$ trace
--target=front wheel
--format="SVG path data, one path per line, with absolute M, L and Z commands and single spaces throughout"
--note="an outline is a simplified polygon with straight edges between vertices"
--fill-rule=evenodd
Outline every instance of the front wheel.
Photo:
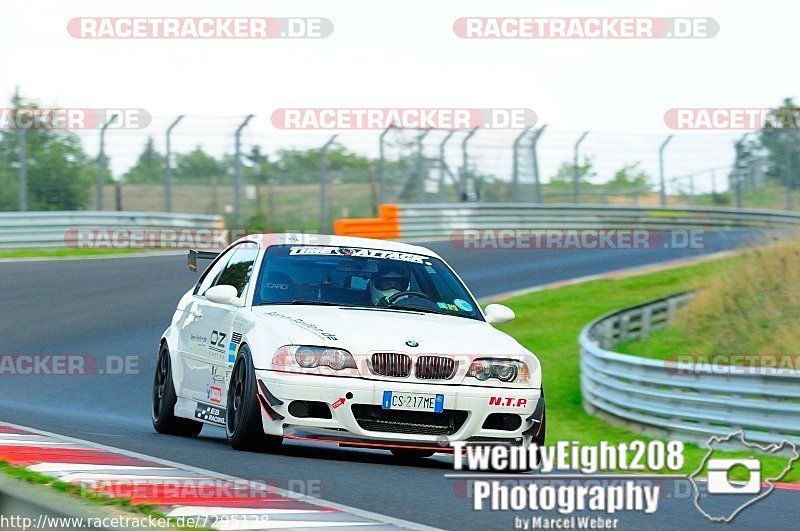
M 203 428 L 203 423 L 174 416 L 174 408 L 177 401 L 171 370 L 171 360 L 167 344 L 163 343 L 160 349 L 154 379 L 152 395 L 152 405 L 151 414 L 153 426 L 158 433 L 191 437 L 197 437 Z
M 263 430 L 260 405 L 258 401 L 255 371 L 248 345 L 241 345 L 231 376 L 228 392 L 226 412 L 226 432 L 229 445 L 236 450 L 255 451 L 278 448 L 282 442 L 282 437 L 266 435 Z

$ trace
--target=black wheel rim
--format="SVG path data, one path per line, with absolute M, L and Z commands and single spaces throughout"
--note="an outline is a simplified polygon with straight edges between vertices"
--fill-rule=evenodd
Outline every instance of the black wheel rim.
M 245 390 L 246 376 L 244 363 L 240 361 L 236 364 L 231 383 L 232 391 L 231 403 L 229 404 L 230 420 L 230 432 L 234 433 L 237 427 L 238 421 L 241 416 L 245 394 Z
M 159 418 L 166 390 L 166 386 L 169 375 L 169 357 L 166 350 L 162 350 L 161 354 L 160 354 L 155 374 L 153 392 L 153 411 L 155 419 Z

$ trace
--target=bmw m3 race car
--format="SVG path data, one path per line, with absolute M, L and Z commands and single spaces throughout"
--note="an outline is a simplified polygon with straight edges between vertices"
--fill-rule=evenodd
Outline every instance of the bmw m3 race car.
M 205 423 L 225 428 L 230 447 L 251 450 L 277 446 L 285 439 L 311 440 L 391 450 L 394 454 L 419 457 L 450 451 L 450 440 L 516 444 L 543 443 L 545 434 L 545 408 L 539 359 L 513 339 L 492 326 L 515 318 L 510 308 L 492 303 L 482 310 L 461 280 L 439 256 L 424 247 L 379 240 L 336 236 L 273 234 L 245 236 L 220 253 L 189 251 L 190 268 L 197 269 L 197 259 L 214 259 L 192 288 L 182 298 L 161 341 L 153 387 L 152 422 L 158 433 L 197 436 Z

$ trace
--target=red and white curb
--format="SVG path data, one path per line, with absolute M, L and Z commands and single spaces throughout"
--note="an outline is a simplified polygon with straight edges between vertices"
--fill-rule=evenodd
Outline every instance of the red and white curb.
M 201 525 L 229 530 L 327 528 L 410 529 L 429 530 L 433 528 L 321 500 L 253 481 L 245 480 L 94 443 L 7 423 L 0 422 L 0 459 L 87 489 L 114 497 L 129 498 L 133 504 L 145 504 L 157 507 L 169 517 L 195 518 Z

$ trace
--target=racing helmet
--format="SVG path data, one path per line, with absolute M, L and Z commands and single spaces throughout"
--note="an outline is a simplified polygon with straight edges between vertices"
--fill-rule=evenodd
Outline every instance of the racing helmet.
M 410 284 L 410 274 L 407 268 L 399 264 L 379 265 L 377 273 L 373 274 L 370 284 L 370 293 L 373 304 L 377 304 L 381 301 L 385 302 L 387 298 L 402 291 L 408 291 Z

